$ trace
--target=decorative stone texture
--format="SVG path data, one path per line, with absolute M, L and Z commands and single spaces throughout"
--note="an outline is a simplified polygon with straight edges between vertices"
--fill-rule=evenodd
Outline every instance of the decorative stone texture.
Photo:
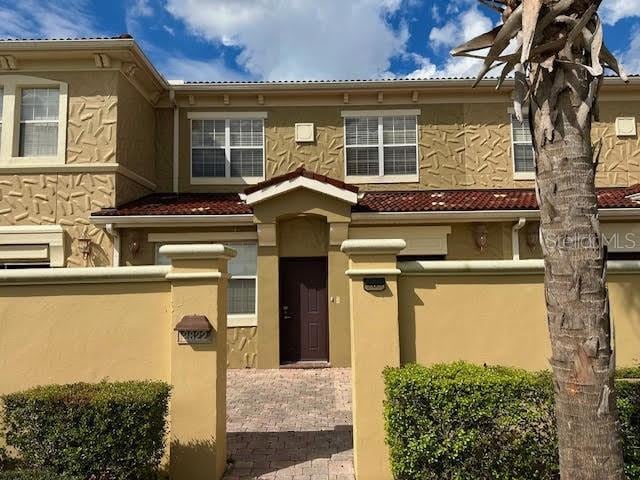
M 107 207 L 113 206 L 115 199 L 115 180 L 113 174 L 95 175 L 83 174 L 58 175 L 58 189 L 56 193 L 57 222 L 63 226 L 68 237 L 65 245 L 67 258 L 67 266 L 85 266 L 85 262 L 78 253 L 77 244 L 77 239 L 86 233 L 92 240 L 91 257 L 88 261 L 88 266 L 107 266 L 111 264 L 112 250 L 112 242 L 110 236 L 102 229 L 96 227 L 89 222 L 88 217 L 92 211 Z
M 65 232 L 65 252 L 68 266 L 78 266 L 84 264 L 83 260 L 77 256 L 76 239 L 86 231 L 93 241 L 92 256 L 88 264 L 98 266 L 109 265 L 111 256 L 111 240 L 107 234 L 89 223 L 88 216 L 92 210 L 113 205 L 114 197 L 114 176 L 110 174 L 98 175 L 81 174 L 73 175 L 46 174 L 48 175 L 24 175 L 0 176 L 0 225 L 24 225 L 61 224 Z
M 257 327 L 230 327 L 227 331 L 227 364 L 228 368 L 236 369 L 245 368 L 255 368 L 257 357 Z
M 266 141 L 266 173 L 269 178 L 290 172 L 302 166 L 311 171 L 339 179 L 344 178 L 343 142 L 343 123 L 339 110 L 334 107 L 314 107 L 310 108 L 273 109 L 269 113 L 269 118 L 265 121 Z M 312 143 L 295 143 L 295 123 L 314 122 L 316 132 L 316 141 Z
M 67 158 L 66 163 L 95 163 L 116 162 L 116 148 L 117 84 L 117 72 L 102 72 L 98 74 L 78 73 L 64 75 L 61 79 L 69 83 L 69 99 L 67 141 Z
M 593 142 L 602 141 L 602 150 L 597 171 L 596 180 L 598 186 L 625 186 L 640 183 L 640 140 L 638 136 L 632 137 L 617 137 L 615 131 L 615 123 L 616 117 L 635 117 L 637 122 L 640 118 L 640 102 L 634 101 L 616 102 L 601 102 L 600 111 L 600 121 L 594 123 L 592 133 Z

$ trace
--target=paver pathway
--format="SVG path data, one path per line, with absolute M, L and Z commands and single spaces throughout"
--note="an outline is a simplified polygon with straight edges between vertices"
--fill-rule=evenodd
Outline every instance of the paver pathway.
M 250 479 L 305 480 L 354 480 L 353 467 L 351 397 L 350 369 L 345 369 L 280 370 L 228 370 L 227 430 L 228 448 L 232 463 L 224 479 L 229 480 Z

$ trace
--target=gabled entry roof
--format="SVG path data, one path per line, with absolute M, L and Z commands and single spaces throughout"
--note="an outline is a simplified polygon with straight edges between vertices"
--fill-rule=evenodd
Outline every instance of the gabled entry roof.
M 252 205 L 281 195 L 288 192 L 302 188 L 314 191 L 343 201 L 354 206 L 358 201 L 358 187 L 340 181 L 326 176 L 309 171 L 303 168 L 299 168 L 291 172 L 269 179 L 245 190 L 246 196 L 246 204 Z

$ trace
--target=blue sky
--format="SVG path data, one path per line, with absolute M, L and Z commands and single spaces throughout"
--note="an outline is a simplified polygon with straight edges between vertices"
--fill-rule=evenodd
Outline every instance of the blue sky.
M 0 38 L 108 36 L 128 32 L 134 36 L 159 70 L 169 79 L 198 80 L 272 80 L 458 76 L 473 75 L 477 68 L 472 59 L 450 59 L 448 52 L 453 46 L 492 27 L 499 20 L 496 16 L 473 0 L 131 0 L 91 1 L 87 0 L 0 0 Z M 611 50 L 617 53 L 629 73 L 640 73 L 640 0 L 604 0 L 600 11 L 605 24 L 606 40 Z

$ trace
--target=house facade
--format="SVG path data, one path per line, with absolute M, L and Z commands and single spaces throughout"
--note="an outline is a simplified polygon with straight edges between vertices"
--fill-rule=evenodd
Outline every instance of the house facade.
M 339 248 L 348 239 L 405 239 L 406 247 L 397 257 L 403 261 L 540 259 L 537 205 L 533 180 L 534 162 L 528 125 L 518 123 L 511 113 L 511 83 L 496 91 L 494 80 L 472 89 L 470 79 L 300 82 L 198 83 L 168 81 L 160 75 L 131 37 L 0 42 L 1 133 L 0 138 L 0 264 L 1 268 L 155 265 L 169 263 L 158 251 L 166 243 L 224 243 L 238 253 L 229 263 L 228 320 L 228 362 L 231 367 L 275 368 L 288 365 L 350 366 L 349 258 Z M 640 142 L 637 135 L 637 117 L 640 110 L 640 79 L 633 78 L 628 86 L 613 78 L 604 81 L 599 118 L 592 132 L 602 151 L 597 168 L 600 212 L 612 259 L 640 259 Z

